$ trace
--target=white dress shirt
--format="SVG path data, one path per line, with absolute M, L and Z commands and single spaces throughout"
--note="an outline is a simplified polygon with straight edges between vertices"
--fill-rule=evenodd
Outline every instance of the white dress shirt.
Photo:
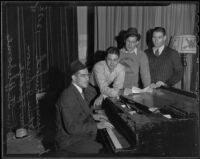
M 83 98 L 84 100 L 85 98 L 83 94 L 83 89 L 79 86 L 73 82 L 72 83 L 78 90 Z
M 165 45 L 160 46 L 162 47 L 156 48 L 155 46 L 153 49 L 154 55 L 155 53 L 155 52 L 158 48 L 159 51 L 159 55 L 161 55 L 161 54 L 164 49 Z

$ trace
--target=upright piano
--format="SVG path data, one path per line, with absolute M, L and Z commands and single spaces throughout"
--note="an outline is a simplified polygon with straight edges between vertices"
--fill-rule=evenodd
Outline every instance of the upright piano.
M 196 95 L 173 88 L 161 87 L 162 88 L 152 90 L 154 91 L 136 94 L 132 94 L 127 96 L 122 96 L 118 99 L 114 98 L 106 98 L 103 103 L 104 110 L 110 122 L 114 125 L 114 129 L 105 129 L 101 131 L 101 135 L 104 145 L 111 154 L 116 154 L 128 156 L 142 155 L 153 156 L 186 156 L 195 157 L 199 156 L 199 107 Z

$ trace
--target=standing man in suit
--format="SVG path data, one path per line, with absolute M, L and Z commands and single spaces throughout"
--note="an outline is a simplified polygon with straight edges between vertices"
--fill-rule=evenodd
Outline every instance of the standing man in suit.
M 83 94 L 83 89 L 87 87 L 89 82 L 88 71 L 85 65 L 83 65 L 80 61 L 76 61 L 71 64 L 71 73 L 72 81 L 70 86 L 64 90 L 59 99 L 56 106 L 57 108 L 57 114 L 56 123 L 57 127 L 56 144 L 57 150 L 60 151 L 79 153 L 98 153 L 102 146 L 101 144 L 95 141 L 97 132 L 97 129 L 112 128 L 112 125 L 105 121 L 106 117 L 101 115 L 93 115 L 85 98 Z M 95 120 L 99 121 L 96 124 Z
M 180 81 L 183 75 L 183 67 L 181 61 L 181 59 L 177 51 L 166 46 L 165 47 L 166 37 L 166 32 L 164 28 L 160 27 L 155 27 L 153 30 L 153 34 L 152 39 L 154 46 L 155 47 L 145 50 L 145 52 L 147 55 L 149 62 L 150 68 L 151 82 L 156 84 L 155 86 L 151 85 L 154 87 L 159 87 L 163 85 L 172 86 L 176 84 L 176 83 Z

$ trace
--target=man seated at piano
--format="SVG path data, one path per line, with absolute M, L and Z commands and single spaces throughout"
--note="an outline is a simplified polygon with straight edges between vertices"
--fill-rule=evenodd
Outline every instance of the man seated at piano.
M 102 145 L 96 141 L 97 129 L 111 128 L 113 127 L 110 123 L 105 120 L 107 120 L 105 116 L 97 114 L 93 115 L 88 103 L 88 102 L 85 98 L 83 93 L 83 89 L 87 87 L 89 80 L 88 71 L 85 65 L 83 65 L 80 61 L 76 61 L 71 64 L 71 75 L 72 81 L 68 88 L 65 89 L 60 96 L 56 105 L 56 120 L 57 134 L 55 140 L 56 148 L 58 152 L 77 153 L 98 153 L 102 149 Z M 99 122 L 95 122 L 96 119 Z
M 92 71 L 90 78 L 90 85 L 93 90 L 95 89 L 98 95 L 94 102 L 94 106 L 100 106 L 104 98 L 109 97 L 118 97 L 122 92 L 124 82 L 125 74 L 125 70 L 123 65 L 119 63 L 119 55 L 120 57 L 119 49 L 115 47 L 111 47 L 107 49 L 106 52 L 105 60 L 100 61 L 95 64 Z

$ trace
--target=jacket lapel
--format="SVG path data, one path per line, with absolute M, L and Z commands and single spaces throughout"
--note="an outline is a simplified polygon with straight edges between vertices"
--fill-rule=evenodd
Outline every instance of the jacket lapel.
M 88 114 L 90 113 L 90 110 L 88 102 L 85 100 L 83 98 L 80 93 L 74 85 L 72 83 L 72 87 L 76 97 L 77 97 L 77 101 L 79 102 L 80 106 L 84 111 L 87 115 Z
M 161 54 L 161 55 L 165 55 L 167 50 L 167 47 L 165 46 Z

